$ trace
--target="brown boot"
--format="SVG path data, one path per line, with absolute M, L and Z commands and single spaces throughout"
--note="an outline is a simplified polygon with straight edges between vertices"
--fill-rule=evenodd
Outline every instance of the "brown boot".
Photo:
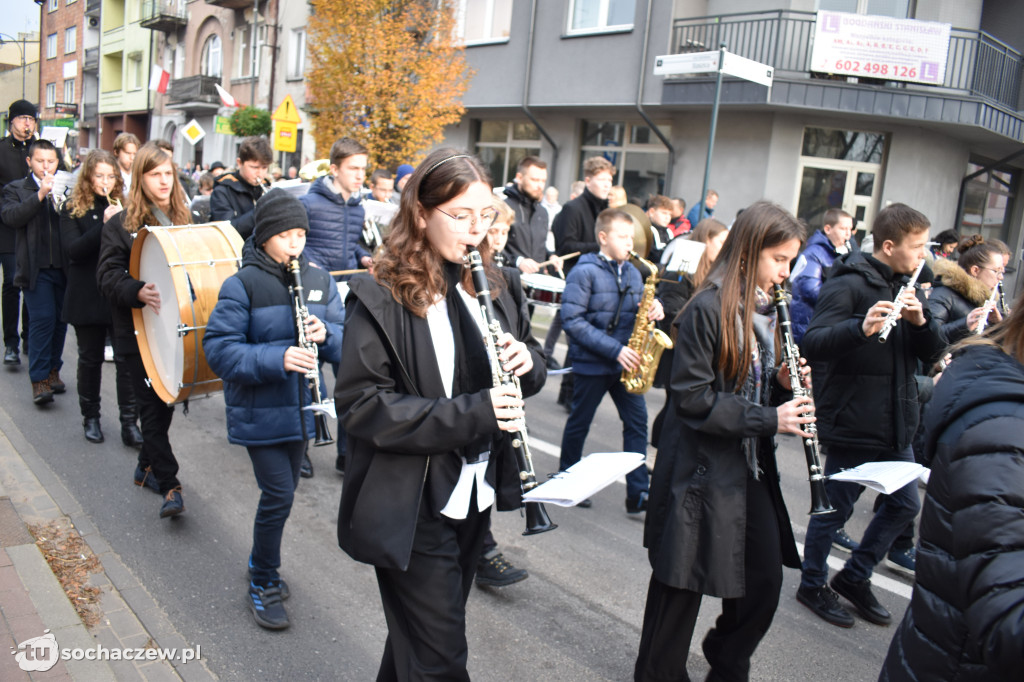
M 56 369 L 52 369 L 47 379 L 48 382 L 53 394 L 63 394 L 66 390 L 66 386 L 59 376 L 59 371 Z
M 42 380 L 44 381 L 32 382 L 33 398 L 33 402 L 38 405 L 46 404 L 53 401 L 53 393 L 48 380 Z

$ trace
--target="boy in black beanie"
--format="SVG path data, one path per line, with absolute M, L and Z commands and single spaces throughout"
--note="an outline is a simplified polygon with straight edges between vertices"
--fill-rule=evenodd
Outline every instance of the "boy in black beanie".
M 318 371 L 318 359 L 340 362 L 343 320 L 342 302 L 335 283 L 326 271 L 311 266 L 303 254 L 308 223 L 302 204 L 282 189 L 272 189 L 259 201 L 254 212 L 254 231 L 243 247 L 242 268 L 222 285 L 217 304 L 208 321 L 203 343 L 208 366 L 223 380 L 229 442 L 247 447 L 261 493 L 254 524 L 253 543 L 248 563 L 250 578 L 248 593 L 249 606 L 258 625 L 270 629 L 285 629 L 291 624 L 282 603 L 289 595 L 288 585 L 279 577 L 281 537 L 291 508 L 306 443 L 315 429 L 306 372 Z M 298 346 L 288 263 L 298 259 L 309 316 L 305 326 L 305 337 L 317 345 L 317 354 Z

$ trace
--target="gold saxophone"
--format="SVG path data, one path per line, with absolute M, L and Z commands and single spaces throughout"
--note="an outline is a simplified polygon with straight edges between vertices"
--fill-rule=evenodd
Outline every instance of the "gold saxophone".
M 651 388 L 663 350 L 674 346 L 668 335 L 656 328 L 655 322 L 649 319 L 648 315 L 653 302 L 658 279 L 656 266 L 651 262 L 644 259 L 635 252 L 630 252 L 631 257 L 646 267 L 650 274 L 645 280 L 642 298 L 638 308 L 634 327 L 628 343 L 629 347 L 641 355 L 640 365 L 634 370 L 623 370 L 620 380 L 630 394 L 644 394 Z

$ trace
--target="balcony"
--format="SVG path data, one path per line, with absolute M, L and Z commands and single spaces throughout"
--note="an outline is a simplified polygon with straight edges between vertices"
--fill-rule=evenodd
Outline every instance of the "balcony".
M 731 52 L 775 67 L 776 82 L 769 95 L 769 104 L 827 109 L 841 108 L 850 113 L 883 114 L 898 117 L 912 117 L 940 122 L 977 125 L 1024 142 L 1024 103 L 1022 99 L 1024 55 L 983 31 L 952 28 L 944 83 L 936 86 L 879 80 L 838 77 L 810 71 L 816 16 L 814 12 L 774 10 L 674 20 L 671 45 L 673 54 L 715 50 L 723 42 Z M 707 98 L 707 78 L 690 76 L 667 79 L 663 95 L 665 104 L 701 103 Z M 731 97 L 738 103 L 765 103 L 764 87 L 745 83 L 730 83 Z
M 83 103 L 80 120 L 83 127 L 93 127 L 98 115 L 98 104 L 95 102 L 90 102 L 86 103 Z
M 98 72 L 99 66 L 99 47 L 95 48 L 88 48 L 84 51 L 83 68 L 82 66 L 84 72 Z
M 201 75 L 170 80 L 169 84 L 167 106 L 174 109 L 189 111 L 212 112 L 218 110 L 221 104 L 220 98 L 214 86 L 220 84 L 221 78 Z
M 206 0 L 207 4 L 230 9 L 243 9 L 252 8 L 253 4 L 252 0 Z
M 94 17 L 98 18 L 101 14 L 102 0 L 86 0 L 86 8 L 84 14 L 88 17 Z
M 188 15 L 185 0 L 143 0 L 140 25 L 144 28 L 170 33 L 174 32 L 179 28 L 184 27 L 188 21 Z

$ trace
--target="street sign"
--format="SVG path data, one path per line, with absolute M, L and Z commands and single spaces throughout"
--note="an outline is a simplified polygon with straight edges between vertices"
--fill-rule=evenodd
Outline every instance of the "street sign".
M 184 138 L 193 146 L 207 134 L 194 117 L 181 131 Z
M 296 150 L 297 132 L 297 125 L 293 123 L 279 121 L 275 121 L 275 128 L 273 142 L 273 147 L 275 151 L 294 153 Z
M 303 122 L 294 101 L 290 95 L 286 95 L 284 99 L 274 112 L 271 118 L 275 121 L 297 125 Z
M 719 61 L 720 51 L 710 51 L 693 53 L 665 55 L 656 57 L 654 75 L 669 76 L 716 72 L 719 67 Z
M 729 52 L 725 51 L 721 69 L 724 74 L 733 76 L 769 87 L 772 85 L 774 68 L 768 65 L 751 60 Z
M 73 103 L 64 103 L 58 102 L 54 104 L 55 113 L 58 115 L 64 115 L 74 117 L 78 115 L 78 105 Z
M 235 135 L 231 127 L 231 121 L 230 117 L 216 115 L 215 118 L 215 128 L 214 132 L 217 134 L 230 135 Z

